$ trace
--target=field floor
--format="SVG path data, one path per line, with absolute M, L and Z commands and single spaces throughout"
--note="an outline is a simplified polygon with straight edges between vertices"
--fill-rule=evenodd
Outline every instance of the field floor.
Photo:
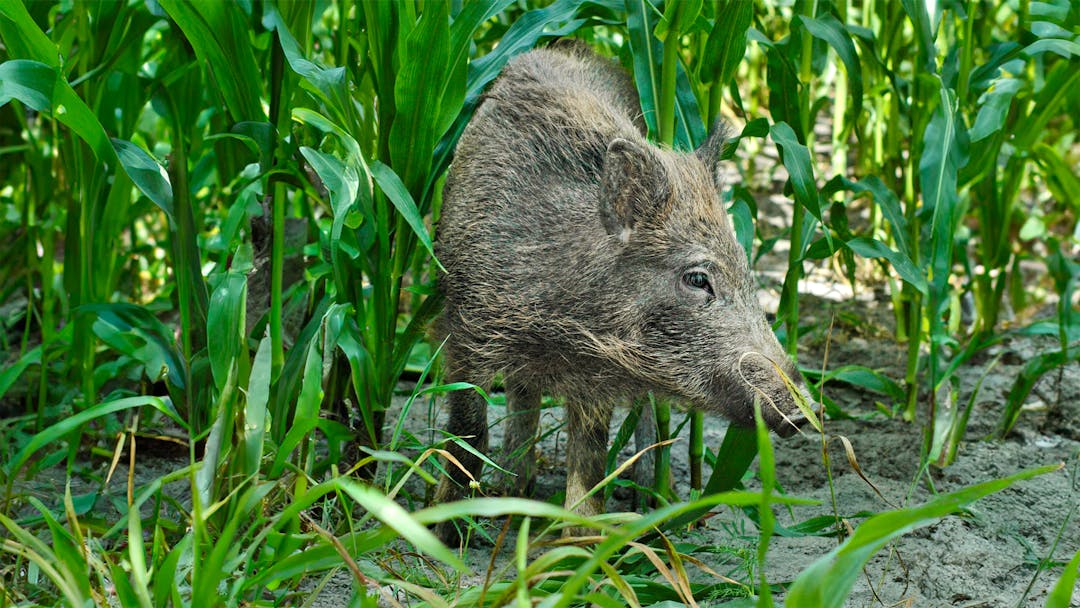
M 854 606 L 945 606 L 984 607 L 1043 606 L 1047 592 L 1060 576 L 1061 566 L 1037 573 L 1039 560 L 1067 561 L 1080 547 L 1078 456 L 1080 452 L 1080 365 L 1044 377 L 1028 400 L 1027 410 L 1011 434 L 1002 441 L 985 440 L 994 430 L 1006 395 L 1021 367 L 1035 352 L 1054 346 L 1026 338 L 1004 343 L 962 369 L 959 403 L 965 405 L 986 369 L 999 354 L 1001 358 L 982 382 L 964 441 L 953 464 L 944 468 L 929 468 L 936 492 L 947 492 L 1042 465 L 1065 462 L 1066 469 L 1025 481 L 976 502 L 963 517 L 950 517 L 904 536 L 890 549 L 883 550 L 871 561 L 847 605 Z M 859 466 L 884 497 L 879 497 L 848 463 L 841 442 L 829 440 L 837 509 L 841 516 L 921 504 L 933 496 L 925 480 L 915 484 L 923 435 L 920 427 L 895 419 L 877 418 L 828 421 L 825 429 L 830 438 L 844 436 L 851 440 Z M 820 437 L 804 437 L 775 442 L 777 478 L 789 494 L 823 501 L 820 507 L 796 507 L 792 518 L 780 520 L 792 523 L 817 515 L 833 514 L 830 492 L 822 463 Z M 769 581 L 788 581 L 836 543 L 830 538 L 774 538 L 769 554 Z M 893 342 L 854 337 L 833 344 L 829 367 L 855 362 L 883 370 L 896 379 L 903 375 L 900 354 Z M 838 385 L 826 391 L 852 415 L 872 409 L 875 395 Z
M 950 606 L 999 608 L 1044 605 L 1047 592 L 1061 575 L 1063 565 L 1080 547 L 1080 464 L 1080 364 L 1050 373 L 1037 384 L 1014 431 L 1003 442 L 985 439 L 995 428 L 1005 396 L 1022 366 L 1034 353 L 1055 347 L 1051 339 L 1025 337 L 1010 339 L 980 354 L 960 371 L 959 403 L 966 404 L 981 378 L 966 436 L 952 466 L 929 468 L 935 491 L 946 492 L 1039 466 L 1064 462 L 1066 468 L 1022 482 L 977 502 L 967 512 L 911 532 L 871 559 L 847 606 Z M 916 482 L 922 438 L 921 426 L 883 415 L 876 404 L 882 396 L 836 382 L 825 391 L 852 418 L 827 421 L 836 511 L 823 462 L 820 437 L 811 433 L 785 440 L 774 439 L 777 481 L 788 495 L 819 500 L 821 505 L 776 509 L 779 526 L 790 526 L 817 516 L 839 515 L 854 528 L 869 514 L 924 503 L 933 496 L 926 479 Z M 828 368 L 854 363 L 869 366 L 897 380 L 902 377 L 903 352 L 877 323 L 874 310 L 864 303 L 838 305 L 808 297 L 805 316 L 814 325 L 820 318 L 821 340 L 811 332 L 799 361 L 806 367 L 821 365 L 830 324 Z M 697 529 L 680 538 L 708 568 L 742 583 L 751 582 L 758 532 L 753 523 L 740 511 L 723 507 Z M 96 458 L 72 477 L 72 495 L 99 494 L 83 521 L 115 522 L 123 504 L 128 475 L 125 456 L 106 485 L 108 458 Z M 542 413 L 535 499 L 559 501 L 565 481 L 565 433 L 561 430 L 562 408 L 553 404 Z M 833 537 L 774 537 L 770 543 L 766 575 L 771 584 L 783 586 L 837 544 Z M 436 443 L 445 418 L 442 399 L 417 398 L 402 418 L 403 394 L 388 415 L 388 437 L 397 421 L 422 444 Z M 510 551 L 504 547 L 493 559 L 491 545 L 480 542 L 463 553 L 474 574 L 448 585 L 468 586 L 515 578 Z M 347 606 L 353 582 L 344 567 L 328 578 L 311 578 L 311 606 Z M 62 513 L 64 475 L 62 468 L 45 471 L 15 487 Z M 137 487 L 185 466 L 187 458 L 140 449 L 133 479 Z M 426 573 L 424 562 L 406 546 L 392 546 L 380 563 L 401 575 Z M 688 496 L 687 433 L 683 433 L 672 449 L 672 474 L 679 496 Z M 414 477 L 398 497 L 411 511 L 423 506 L 424 486 Z M 722 418 L 706 417 L 705 445 L 716 450 L 728 424 Z M 383 587 L 381 605 L 409 605 L 417 601 L 397 588 Z M 839 436 L 850 439 L 859 466 L 881 495 L 856 474 L 846 457 Z M 609 511 L 634 510 L 630 492 L 620 488 L 608 503 Z M 167 492 L 180 504 L 190 508 L 190 488 L 184 480 L 169 485 Z M 493 449 L 501 443 L 501 407 L 491 408 Z M 689 564 L 690 578 L 700 582 L 716 582 L 712 575 Z M 503 521 L 485 522 L 491 535 L 498 536 Z M 613 437 L 625 413 L 617 412 L 611 431 Z M 619 459 L 629 458 L 634 451 L 627 446 Z M 414 387 L 403 382 L 401 393 L 411 393 Z M 512 546 L 517 533 L 512 529 L 506 544 Z M 676 413 L 672 424 L 680 424 L 683 415 Z M 370 561 L 363 569 L 379 571 Z
M 825 390 L 851 418 L 826 421 L 836 506 L 834 511 L 819 437 L 811 432 L 786 440 L 774 439 L 777 481 L 789 495 L 822 501 L 820 505 L 776 509 L 779 524 L 787 527 L 814 517 L 838 514 L 854 528 L 869 514 L 922 504 L 933 496 L 1043 465 L 1066 462 L 1066 468 L 1025 481 L 976 502 L 968 512 L 913 531 L 873 557 L 848 602 L 848 606 L 952 606 L 997 608 L 1044 605 L 1046 594 L 1062 573 L 1062 566 L 1080 547 L 1080 464 L 1080 365 L 1046 375 L 1037 385 L 1015 430 L 1003 441 L 990 440 L 1007 393 L 1022 365 L 1036 352 L 1054 347 L 1053 340 L 1014 338 L 981 354 L 960 371 L 959 403 L 966 404 L 981 377 L 968 430 L 954 463 L 946 468 L 930 467 L 934 491 L 925 480 L 916 483 L 923 427 L 881 414 L 875 404 L 882 396 L 836 382 Z M 897 380 L 903 376 L 903 353 L 893 338 L 875 330 L 872 310 L 853 310 L 837 311 L 829 346 L 829 369 L 850 363 L 870 366 Z M 701 527 L 679 539 L 701 549 L 695 556 L 716 572 L 744 582 L 756 549 L 757 529 L 741 511 L 721 509 Z M 833 537 L 773 537 L 766 566 L 769 583 L 783 585 L 837 544 Z M 542 414 L 536 498 L 558 500 L 565 478 L 561 407 L 552 406 Z M 480 585 L 494 562 L 492 581 L 515 577 L 507 549 L 491 560 L 491 547 L 479 543 L 464 554 L 476 574 L 462 583 Z M 443 422 L 440 401 L 432 407 L 417 400 L 406 417 L 406 427 L 423 440 Z M 672 475 L 680 495 L 686 497 L 689 480 L 685 433 L 673 447 Z M 719 446 L 728 423 L 720 417 L 706 417 L 705 445 L 712 450 Z M 816 300 L 808 304 L 807 318 L 819 315 L 827 328 L 834 313 L 830 303 Z M 859 466 L 881 495 L 857 475 L 846 456 L 839 436 L 850 439 Z M 610 511 L 634 509 L 628 493 L 618 489 L 608 505 Z M 799 356 L 803 365 L 821 364 L 823 341 Z M 340 590 L 325 593 L 317 605 L 342 606 Z M 708 583 L 710 575 L 688 566 L 692 579 Z M 501 440 L 501 424 L 492 428 L 493 450 Z M 853 326 L 839 320 L 855 313 L 861 321 Z M 497 422 L 503 410 L 493 407 L 489 419 Z M 623 418 L 617 413 L 611 431 L 613 437 Z M 502 521 L 491 523 L 490 532 L 497 537 Z M 1039 572 L 1040 559 L 1055 565 Z M 620 457 L 633 455 L 628 446 Z M 506 542 L 513 546 L 514 530 Z M 336 579 L 348 586 L 347 576 Z M 673 426 L 683 417 L 676 413 Z

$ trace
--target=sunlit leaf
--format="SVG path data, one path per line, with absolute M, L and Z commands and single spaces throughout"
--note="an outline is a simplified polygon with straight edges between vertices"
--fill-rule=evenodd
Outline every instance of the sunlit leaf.
M 890 541 L 911 531 L 958 511 L 967 505 L 987 495 L 1004 489 L 1016 482 L 1058 470 L 1062 465 L 1053 465 L 1026 471 L 1001 479 L 990 481 L 938 496 L 923 505 L 878 514 L 864 521 L 843 544 L 817 560 L 799 574 L 785 598 L 785 605 L 794 608 L 838 608 L 842 607 L 856 579 L 860 577 L 868 560 Z

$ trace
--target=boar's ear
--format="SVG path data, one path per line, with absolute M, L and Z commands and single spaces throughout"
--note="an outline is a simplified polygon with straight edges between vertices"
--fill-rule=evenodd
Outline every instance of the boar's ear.
M 602 222 L 608 234 L 618 236 L 623 243 L 627 242 L 636 224 L 660 217 L 667 207 L 666 177 L 660 162 L 647 147 L 621 138 L 617 138 L 611 141 L 605 154 L 599 199 L 599 210 Z
M 718 121 L 714 126 L 708 138 L 696 149 L 695 154 L 708 170 L 718 191 L 722 190 L 723 182 L 720 162 L 728 141 L 729 131 L 725 124 Z

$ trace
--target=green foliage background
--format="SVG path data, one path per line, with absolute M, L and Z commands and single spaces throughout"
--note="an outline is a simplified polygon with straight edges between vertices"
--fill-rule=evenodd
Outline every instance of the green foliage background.
M 457 2 L 368 0 L 331 2 L 1 1 L 0 7 L 0 317 L 3 511 L 0 549 L 12 579 L 0 593 L 0 604 L 94 604 L 110 593 L 124 605 L 209 605 L 289 601 L 300 580 L 348 563 L 357 581 L 355 603 L 370 602 L 363 580 L 396 578 L 363 558 L 398 537 L 455 571 L 465 568 L 423 525 L 454 518 L 522 513 L 557 523 L 600 525 L 609 540 L 591 550 L 560 547 L 527 564 L 529 518 L 520 534 L 518 574 L 455 599 L 459 605 L 544 597 L 545 605 L 651 603 L 719 593 L 717 587 L 645 584 L 618 555 L 650 525 L 669 526 L 718 503 L 768 505 L 790 500 L 769 493 L 712 493 L 732 489 L 756 452 L 754 437 L 731 435 L 714 460 L 735 468 L 715 470 L 703 501 L 674 504 L 638 520 L 581 522 L 560 509 L 520 500 L 480 500 L 407 512 L 393 500 L 408 477 L 438 475 L 437 450 L 396 428 L 387 438 L 385 413 L 404 372 L 428 379 L 435 346 L 424 342 L 426 326 L 439 309 L 431 240 L 453 147 L 484 89 L 511 57 L 557 37 L 577 36 L 633 72 L 652 139 L 690 150 L 721 117 L 741 125 L 730 152 L 745 180 L 725 194 L 741 240 L 755 261 L 777 241 L 756 231 L 757 205 L 748 185 L 757 174 L 785 169 L 794 216 L 777 329 L 794 355 L 799 334 L 798 284 L 808 262 L 833 258 L 854 286 L 857 268 L 872 268 L 887 287 L 899 341 L 907 345 L 907 374 L 896 381 L 868 369 L 806 370 L 811 380 L 852 382 L 883 393 L 893 414 L 911 420 L 926 403 L 926 462 L 950 463 L 970 413 L 956 399 L 955 369 L 1010 332 L 1051 333 L 1060 346 L 1029 361 L 1002 410 L 998 432 L 1008 432 L 1038 377 L 1080 357 L 1080 321 L 1074 305 L 1080 241 L 1077 118 L 1080 114 L 1080 9 L 1068 0 L 803 2 L 591 0 Z M 62 463 L 77 470 L 80 444 L 118 436 L 132 442 L 140 426 L 177 428 L 188 438 L 189 468 L 132 490 L 121 521 L 93 521 L 86 498 L 67 494 L 60 513 L 11 489 L 17 478 Z M 788 605 L 840 605 L 867 554 L 861 550 L 1013 480 L 869 525 L 847 554 L 845 576 L 801 576 Z M 1021 312 L 1047 299 L 1056 303 L 1054 317 L 1004 331 L 1002 307 Z M 419 575 L 403 585 L 432 606 L 451 585 Z M 371 487 L 341 473 L 355 463 L 368 473 L 377 461 L 387 463 L 388 474 Z M 752 580 L 722 590 L 769 605 L 768 584 Z M 191 504 L 180 504 L 161 489 L 172 478 L 190 482 Z M 579 564 L 578 574 L 527 582 L 557 564 Z M 754 163 L 769 139 L 781 152 L 774 168 Z M 399 453 L 404 445 L 428 449 L 414 462 Z M 601 571 L 610 583 L 597 589 L 584 583 Z M 842 406 L 819 394 L 829 414 L 842 414 Z M 1021 273 L 1028 262 L 1044 270 L 1034 278 Z M 429 392 L 473 388 L 431 386 Z

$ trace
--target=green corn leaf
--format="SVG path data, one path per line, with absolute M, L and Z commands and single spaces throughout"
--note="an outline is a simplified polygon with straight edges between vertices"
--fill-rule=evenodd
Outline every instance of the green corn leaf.
M 301 147 L 300 151 L 316 173 L 329 193 L 333 219 L 331 226 L 329 245 L 331 262 L 335 278 L 340 286 L 348 284 L 351 265 L 346 262 L 348 255 L 345 251 L 342 236 L 344 229 L 352 211 L 358 207 L 356 203 L 362 192 L 365 200 L 370 200 L 370 192 L 365 188 L 361 188 L 361 181 L 358 169 L 362 170 L 363 166 L 359 163 L 347 165 L 335 157 L 307 147 Z M 371 203 L 358 206 L 365 223 L 372 224 L 374 220 Z
M 243 4 L 232 2 L 212 2 L 190 3 L 179 0 L 159 0 L 160 4 L 183 32 L 200 62 L 213 75 L 216 85 L 234 122 L 246 121 L 266 121 L 267 117 L 262 107 L 260 99 L 264 78 L 257 66 L 246 23 L 247 17 L 241 14 Z
M 1058 38 L 1047 39 L 1039 40 L 1031 44 L 1023 50 L 1023 54 L 1028 57 L 1034 57 L 1048 52 L 1057 54 L 1066 59 L 1074 57 L 1080 57 L 1080 43 L 1070 40 Z
M 865 520 L 844 543 L 816 561 L 800 573 L 786 596 L 785 605 L 791 608 L 841 608 L 855 581 L 862 573 L 862 569 L 869 559 L 890 541 L 915 529 L 932 523 L 965 507 L 969 504 L 987 495 L 1004 489 L 1016 482 L 1058 470 L 1063 465 L 1052 465 L 1022 472 L 1002 479 L 990 481 L 938 496 L 924 505 L 882 513 Z
M 61 560 L 48 544 L 36 537 L 34 533 L 22 527 L 3 513 L 0 513 L 0 524 L 8 530 L 13 538 L 0 544 L 0 550 L 10 553 L 31 563 L 54 584 L 67 605 L 82 608 L 90 608 L 95 605 L 93 595 L 83 593 L 84 581 L 76 574 L 72 573 L 67 563 Z M 80 562 L 85 562 L 80 556 Z
M 777 123 L 784 122 L 791 124 L 799 124 L 801 103 L 800 94 L 802 89 L 798 75 L 798 70 L 789 57 L 790 37 L 776 44 L 756 28 L 751 27 L 748 32 L 748 38 L 766 50 L 766 82 L 769 89 L 768 103 L 772 120 Z
M 572 576 L 559 588 L 559 592 L 545 598 L 538 604 L 542 608 L 564 608 L 573 604 L 579 590 L 588 583 L 593 574 L 599 567 L 599 563 L 608 559 L 617 552 L 623 549 L 629 541 L 654 528 L 666 527 L 669 520 L 676 520 L 686 513 L 703 513 L 721 504 L 735 506 L 752 506 L 761 504 L 764 495 L 760 492 L 730 491 L 707 496 L 692 502 L 671 504 L 612 529 L 601 543 L 596 546 L 591 557 L 577 568 Z M 813 501 L 774 494 L 769 498 L 772 505 L 817 504 Z M 566 514 L 558 517 L 570 523 L 576 523 L 582 518 Z M 585 520 L 587 525 L 597 526 L 595 521 Z M 483 499 L 503 501 L 512 499 Z M 425 510 L 433 512 L 438 506 Z M 541 512 L 539 516 L 548 516 Z M 469 501 L 454 504 L 465 504 Z M 751 435 L 756 431 L 750 430 Z
M 43 347 L 40 345 L 31 349 L 21 356 L 15 363 L 4 368 L 0 373 L 0 399 L 3 399 L 4 396 L 14 383 L 30 365 L 37 365 L 41 363 Z
M 732 424 L 727 427 L 723 441 L 717 451 L 715 466 L 702 492 L 704 497 L 720 494 L 740 488 L 742 479 L 758 454 L 757 435 L 755 429 Z M 678 530 L 699 519 L 709 511 L 712 506 L 691 510 L 664 523 L 663 530 Z
M 822 377 L 822 382 L 828 382 L 837 381 L 845 383 L 885 395 L 897 402 L 901 402 L 907 397 L 903 387 L 890 378 L 875 370 L 859 365 L 845 365 L 829 372 Z
M 223 470 L 231 455 L 238 388 L 237 377 L 238 371 L 235 366 L 229 368 L 228 374 L 209 411 L 214 417 L 204 444 L 200 467 L 195 476 L 195 491 L 198 497 L 198 504 L 208 506 L 212 504 L 215 498 L 217 488 L 225 491 L 223 486 L 226 482 L 219 477 L 218 473 Z
M 271 342 L 268 337 L 261 340 L 250 373 L 244 417 L 245 424 L 240 433 L 243 443 L 243 457 L 241 473 L 250 476 L 258 473 L 263 453 L 263 445 L 269 419 L 268 412 L 272 368 L 271 363 Z
M 752 254 L 755 231 L 753 214 L 746 198 L 752 198 L 751 194 L 744 188 L 737 185 L 735 198 L 728 210 L 731 218 L 737 239 L 746 253 L 748 261 L 752 261 Z
M 130 508 L 127 515 L 128 525 L 128 565 L 133 585 L 127 576 L 122 573 L 119 580 L 128 588 L 127 592 L 129 596 L 126 605 L 133 606 L 137 603 L 141 608 L 149 608 L 153 605 L 150 596 L 150 576 L 146 562 L 146 555 L 142 529 L 141 514 L 138 509 Z
M 852 250 L 856 254 L 866 258 L 882 258 L 888 260 L 892 266 L 906 283 L 911 285 L 924 295 L 928 294 L 928 284 L 925 276 L 915 265 L 908 255 L 899 251 L 890 248 L 878 240 L 866 237 L 857 237 L 846 242 L 845 246 Z
M 681 34 L 686 33 L 694 23 L 701 11 L 703 4 L 703 0 L 683 0 L 672 2 L 666 2 L 663 14 L 652 34 L 662 42 L 666 42 L 670 31 L 675 31 Z
M 757 438 L 755 430 L 733 424 L 729 426 L 718 450 L 716 462 L 724 464 L 714 469 L 703 491 L 703 495 L 711 495 L 729 491 L 739 488 L 742 478 L 757 455 Z
M 748 122 L 739 134 L 731 138 L 726 141 L 720 156 L 720 160 L 730 160 L 734 158 L 739 144 L 743 139 L 750 138 L 763 138 L 767 136 L 769 132 L 769 126 L 768 119 L 764 118 L 758 118 Z
M 274 523 L 259 535 L 263 537 L 297 519 L 300 513 L 307 510 L 324 496 L 332 492 L 344 492 L 360 506 L 414 547 L 432 556 L 462 573 L 468 573 L 469 569 L 461 560 L 435 537 L 425 526 L 456 516 L 465 508 L 469 509 L 467 513 L 480 517 L 488 516 L 480 505 L 511 500 L 536 505 L 540 516 L 547 515 L 549 507 L 564 515 L 566 511 L 552 505 L 519 499 L 481 499 L 443 504 L 411 513 L 377 490 L 344 477 L 336 477 L 310 488 L 301 496 L 296 496 L 293 501 L 274 518 Z M 393 536 L 380 532 L 373 536 L 369 531 L 362 531 L 339 539 L 347 550 L 359 552 L 377 549 L 383 546 Z M 522 513 L 525 511 L 515 510 L 509 513 Z M 340 565 L 340 555 L 335 563 Z
M 0 106 L 5 105 L 14 98 L 39 112 L 48 113 L 71 129 L 88 144 L 98 160 L 113 167 L 117 162 L 116 154 L 103 128 L 91 109 L 87 106 L 55 68 L 40 62 L 27 60 L 13 60 L 0 64 Z
M 332 121 L 323 115 L 311 109 L 298 107 L 293 109 L 293 119 L 336 136 L 343 147 L 345 152 L 345 162 L 351 164 L 362 165 L 364 161 L 360 146 L 352 135 L 340 125 Z M 363 176 L 367 171 L 357 172 Z
M 454 18 L 450 26 L 450 65 L 456 65 L 460 63 L 468 63 L 469 52 L 473 36 L 480 26 L 503 11 L 514 0 L 495 0 L 487 2 L 478 2 L 466 3 Z M 514 37 L 522 35 L 512 29 L 518 24 L 517 20 L 500 40 L 499 44 L 494 53 L 508 41 L 513 42 Z M 533 11 L 522 16 L 522 20 L 529 14 L 538 11 Z
M 169 216 L 170 221 L 174 221 L 173 212 L 173 192 L 169 177 L 164 168 L 145 151 L 129 141 L 113 138 L 111 141 L 119 161 L 134 184 L 153 202 Z
M 1047 145 L 1039 143 L 1032 148 L 1032 156 L 1040 168 L 1044 179 L 1055 199 L 1070 208 L 1074 214 L 1080 212 L 1080 179 L 1074 167 L 1069 165 L 1059 152 Z
M 117 600 L 119 606 L 138 606 L 141 608 L 152 608 L 153 604 L 147 596 L 144 603 L 142 595 L 136 593 L 134 586 L 128 577 L 128 573 L 119 564 L 113 564 L 108 567 L 111 574 Z M 141 590 L 145 596 L 147 587 L 144 587 Z M 129 553 L 135 550 L 129 547 Z
M 1048 0 L 1030 2 L 1029 13 L 1032 18 L 1045 19 L 1059 25 L 1065 25 L 1070 9 L 1070 0 Z
M 762 488 L 760 502 L 756 505 L 759 509 L 758 520 L 759 534 L 757 552 L 757 560 L 760 579 L 759 591 L 760 599 L 758 606 L 764 608 L 770 608 L 774 605 L 771 595 L 771 589 L 766 578 L 766 560 L 769 543 L 775 531 L 776 521 L 771 504 L 776 483 L 775 474 L 775 457 L 769 435 L 769 430 L 763 419 L 761 399 L 754 398 L 754 414 L 759 462 L 758 472 Z
M 962 145 L 962 125 L 957 122 L 955 93 L 941 82 L 940 100 L 924 133 L 924 145 L 919 166 L 920 184 L 922 188 L 924 207 L 933 212 L 930 262 L 934 288 L 940 295 L 947 288 L 956 225 L 959 220 L 957 181 L 958 172 L 967 163 L 966 151 Z M 948 299 L 939 296 L 938 305 L 944 305 Z M 932 318 L 940 318 L 935 313 Z
M 998 437 L 1004 438 L 1019 419 L 1024 404 L 1035 384 L 1041 377 L 1050 371 L 1061 367 L 1075 361 L 1080 361 L 1080 347 L 1074 347 L 1063 351 L 1059 350 L 1038 353 L 1025 364 L 1006 396 L 1005 407 L 999 420 L 998 427 L 996 433 Z
M 124 140 L 110 139 L 92 111 L 54 68 L 40 62 L 25 60 L 14 60 L 0 64 L 0 107 L 15 99 L 39 112 L 49 113 L 57 120 L 70 128 L 89 145 L 97 159 L 108 167 L 121 166 L 139 189 L 172 218 L 172 188 L 165 170 L 142 149 Z
M 233 496 L 229 504 L 232 509 L 219 530 L 210 551 L 200 557 L 200 567 L 195 568 L 191 588 L 191 606 L 209 606 L 238 603 L 226 594 L 230 592 L 236 593 L 235 586 L 227 591 L 224 583 L 231 573 L 245 567 L 241 550 L 242 529 L 250 525 L 252 519 L 262 514 L 257 511 L 263 507 L 261 499 L 275 487 L 273 483 L 266 483 L 256 486 L 248 486 L 246 490 Z M 198 528 L 208 525 L 202 521 L 196 521 L 193 527 Z M 209 534 L 204 527 L 203 534 Z
M 660 102 L 660 78 L 662 59 L 662 47 L 651 35 L 656 18 L 655 8 L 646 0 L 626 0 L 627 16 L 627 27 L 633 60 L 633 69 L 644 119 L 651 136 L 655 137 L 659 134 L 658 121 Z
M 40 112 L 49 112 L 52 108 L 52 92 L 55 87 L 57 71 L 53 68 L 40 62 L 25 60 L 12 60 L 0 64 L 0 106 L 5 105 L 14 99 L 19 101 L 33 109 Z
M 80 541 L 56 519 L 46 506 L 35 497 L 31 496 L 28 501 L 42 516 L 49 530 L 52 549 L 55 555 L 58 568 L 62 570 L 70 583 L 77 588 L 80 596 L 90 598 L 89 571 L 87 561 L 84 556 Z M 70 484 L 64 489 L 70 498 Z M 71 524 L 77 526 L 77 521 Z
M 706 139 L 707 132 L 702 117 L 699 105 L 687 72 L 680 61 L 677 66 L 675 115 L 676 119 L 676 149 L 685 150 L 696 149 L 698 145 Z
M 475 101 L 489 82 L 495 78 L 510 59 L 533 48 L 541 38 L 569 34 L 564 28 L 556 28 L 556 24 L 572 21 L 584 4 L 579 0 L 557 0 L 546 7 L 529 11 L 516 20 L 500 39 L 498 45 L 488 54 L 471 62 L 468 71 L 467 99 Z M 575 29 L 578 24 L 572 23 Z
M 375 160 L 370 167 L 371 174 L 373 178 L 414 232 L 427 252 L 434 258 L 434 252 L 431 236 L 416 205 L 409 191 L 403 182 L 394 171 L 384 164 Z
M 796 201 L 807 209 L 819 221 L 823 218 L 814 176 L 814 172 L 808 149 L 804 144 L 800 143 L 791 127 L 786 123 L 774 123 L 770 129 L 770 135 L 782 152 L 784 164 L 788 171 Z
M 819 222 L 823 221 L 819 194 L 817 189 L 812 161 L 807 147 L 799 141 L 791 127 L 786 122 L 774 123 L 768 132 L 780 150 L 783 163 L 788 172 L 796 203 L 804 207 Z M 822 231 L 831 249 L 832 245 L 831 233 L 827 231 Z M 809 239 L 804 236 L 800 242 L 809 244 Z M 806 228 L 811 229 L 810 223 L 807 222 Z
M 445 132 L 436 149 L 431 172 L 424 192 L 430 192 L 448 165 L 455 145 L 468 122 L 484 88 L 500 73 L 510 59 L 533 48 L 540 39 L 571 35 L 585 22 L 574 17 L 590 3 L 577 0 L 557 0 L 548 6 L 526 12 L 517 19 L 501 37 L 497 46 L 489 53 L 470 62 L 467 69 L 465 102 L 449 129 Z M 490 3 L 477 2 L 467 4 L 455 21 L 464 19 L 462 32 L 482 17 L 469 12 L 471 7 L 487 4 L 493 8 L 508 6 L 507 0 L 500 0 Z M 465 35 L 455 30 L 456 25 L 451 25 L 452 42 L 451 46 L 452 60 L 460 54 L 459 47 L 467 43 L 459 39 Z
M 307 346 L 307 353 L 300 393 L 290 427 L 278 450 L 268 478 L 277 478 L 283 469 L 286 461 L 305 438 L 315 429 L 324 395 L 322 387 L 322 358 L 319 341 L 316 336 Z
M 930 3 L 925 0 L 901 0 L 901 4 L 905 10 L 915 29 L 918 42 L 918 53 L 922 69 L 929 73 L 936 73 L 936 50 L 934 44 L 938 27 L 942 13 L 942 9 L 939 3 Z M 928 8 L 935 10 L 933 15 L 929 14 Z
M 342 557 L 337 547 L 327 544 L 306 547 L 301 551 L 276 559 L 266 568 L 239 582 L 243 590 L 271 588 L 275 582 L 280 583 L 315 572 L 329 571 L 342 565 Z M 382 526 L 345 535 L 337 539 L 350 555 L 357 556 L 378 550 L 393 542 L 399 536 L 395 530 L 385 526 Z
M 207 318 L 207 349 L 213 378 L 218 390 L 222 389 L 231 368 L 238 365 L 241 352 L 247 354 L 246 333 L 246 322 L 247 278 L 242 273 L 229 271 L 211 295 Z
M 826 13 L 816 19 L 800 15 L 801 21 L 811 35 L 827 43 L 837 54 L 845 68 L 850 88 L 849 93 L 852 102 L 846 120 L 852 124 L 862 113 L 863 88 L 862 77 L 862 67 L 851 36 L 842 24 L 830 13 Z
M 649 0 L 626 0 L 628 33 L 630 45 L 633 55 L 633 68 L 643 115 L 651 138 L 659 138 L 659 119 L 661 84 L 661 75 L 663 60 L 663 43 L 651 33 L 660 14 Z M 691 83 L 682 64 L 679 60 L 676 67 L 675 102 L 674 110 L 675 126 L 673 147 L 684 150 L 693 149 L 698 142 L 704 140 L 706 133 Z
M 362 338 L 358 335 L 359 331 L 355 326 L 347 326 L 336 341 L 336 345 L 346 357 L 350 365 L 351 377 L 354 391 L 359 395 L 365 395 L 364 377 L 373 377 L 375 363 L 362 342 Z M 373 403 L 370 407 L 360 409 L 364 429 L 369 435 L 372 445 L 377 444 L 377 432 L 374 421 L 373 412 L 378 409 L 383 409 L 386 405 L 379 403 Z M 342 314 L 340 309 L 332 309 L 333 314 Z
M 323 67 L 305 57 L 302 49 L 286 25 L 282 16 L 275 5 L 267 4 L 264 19 L 266 26 L 276 32 L 284 55 L 291 69 L 302 78 L 302 86 L 330 109 L 333 116 L 340 122 L 345 122 L 355 113 L 347 79 L 345 67 L 329 68 Z
M 1024 61 L 1018 57 L 1022 47 L 1017 42 L 1004 42 L 992 48 L 987 59 L 978 66 L 973 68 L 970 76 L 969 83 L 971 90 L 984 92 L 992 85 L 993 81 L 1005 74 L 1014 75 L 1023 71 Z
M 180 586 L 177 577 L 177 571 L 182 557 L 190 551 L 194 533 L 189 531 L 174 545 L 160 565 L 155 568 L 152 585 L 154 606 L 162 608 L 169 605 L 177 606 L 181 604 L 177 591 Z
M 479 27 L 509 6 L 512 0 L 497 0 L 493 1 L 466 3 L 450 24 L 450 42 L 448 52 L 449 77 L 445 82 L 441 116 L 436 125 L 436 132 L 440 138 L 446 135 L 462 112 L 471 83 L 469 76 L 469 52 L 474 34 Z M 435 166 L 436 174 L 442 170 Z M 505 36 L 499 46 L 505 41 Z
M 60 68 L 60 52 L 58 48 L 32 19 L 22 0 L 0 2 L 0 39 L 3 40 L 7 56 L 16 59 L 27 59 L 42 63 L 54 68 Z
M 445 89 L 451 72 L 449 62 L 449 4 L 445 2 L 433 2 L 425 5 L 422 15 L 399 49 L 398 70 L 394 82 L 394 98 L 396 113 L 390 132 L 390 163 L 409 192 L 415 197 L 422 195 L 423 181 L 431 165 L 431 155 L 441 133 L 436 133 L 436 127 L 441 111 Z M 433 82 L 442 86 L 432 86 Z
M 171 331 L 143 306 L 119 302 L 82 305 L 76 312 L 81 315 L 88 315 L 93 318 L 93 331 L 103 341 L 118 351 L 139 361 L 145 366 L 147 378 L 155 381 L 164 372 L 172 385 L 181 389 L 185 387 L 186 367 Z
M 1066 62 L 1062 61 L 1053 67 L 1045 77 L 1045 82 L 1034 98 L 1034 109 L 1016 123 L 1012 131 L 1015 135 L 1014 144 L 1018 150 L 1030 150 L 1045 132 L 1048 123 L 1059 114 L 1061 107 L 1069 102 L 1070 97 L 1075 98 L 1073 92 L 1080 89 L 1080 69 L 1076 69 L 1075 62 Z
M 973 126 L 970 131 L 970 139 L 973 143 L 981 140 L 1004 128 L 1007 115 L 1014 97 L 1026 85 L 1022 80 L 1006 76 L 994 81 L 991 86 L 979 99 L 980 107 Z
M 707 38 L 704 52 L 699 62 L 699 79 L 704 83 L 712 83 L 723 86 L 730 82 L 744 57 L 747 44 L 747 31 L 751 24 L 753 13 L 753 3 L 742 0 L 725 0 L 718 4 L 717 13 L 713 26 Z
M 897 195 L 891 190 L 876 176 L 870 176 L 856 182 L 841 176 L 836 176 L 823 190 L 831 192 L 833 187 L 832 183 L 837 182 L 845 188 L 856 194 L 870 193 L 888 222 L 891 234 L 899 250 L 910 259 L 914 253 L 908 240 L 909 228 Z
M 468 572 L 467 566 L 452 552 L 417 518 L 415 513 L 411 514 L 391 499 L 374 489 L 349 480 L 340 480 L 341 489 L 380 521 L 400 534 L 405 541 L 418 550 L 437 559 L 461 572 Z

